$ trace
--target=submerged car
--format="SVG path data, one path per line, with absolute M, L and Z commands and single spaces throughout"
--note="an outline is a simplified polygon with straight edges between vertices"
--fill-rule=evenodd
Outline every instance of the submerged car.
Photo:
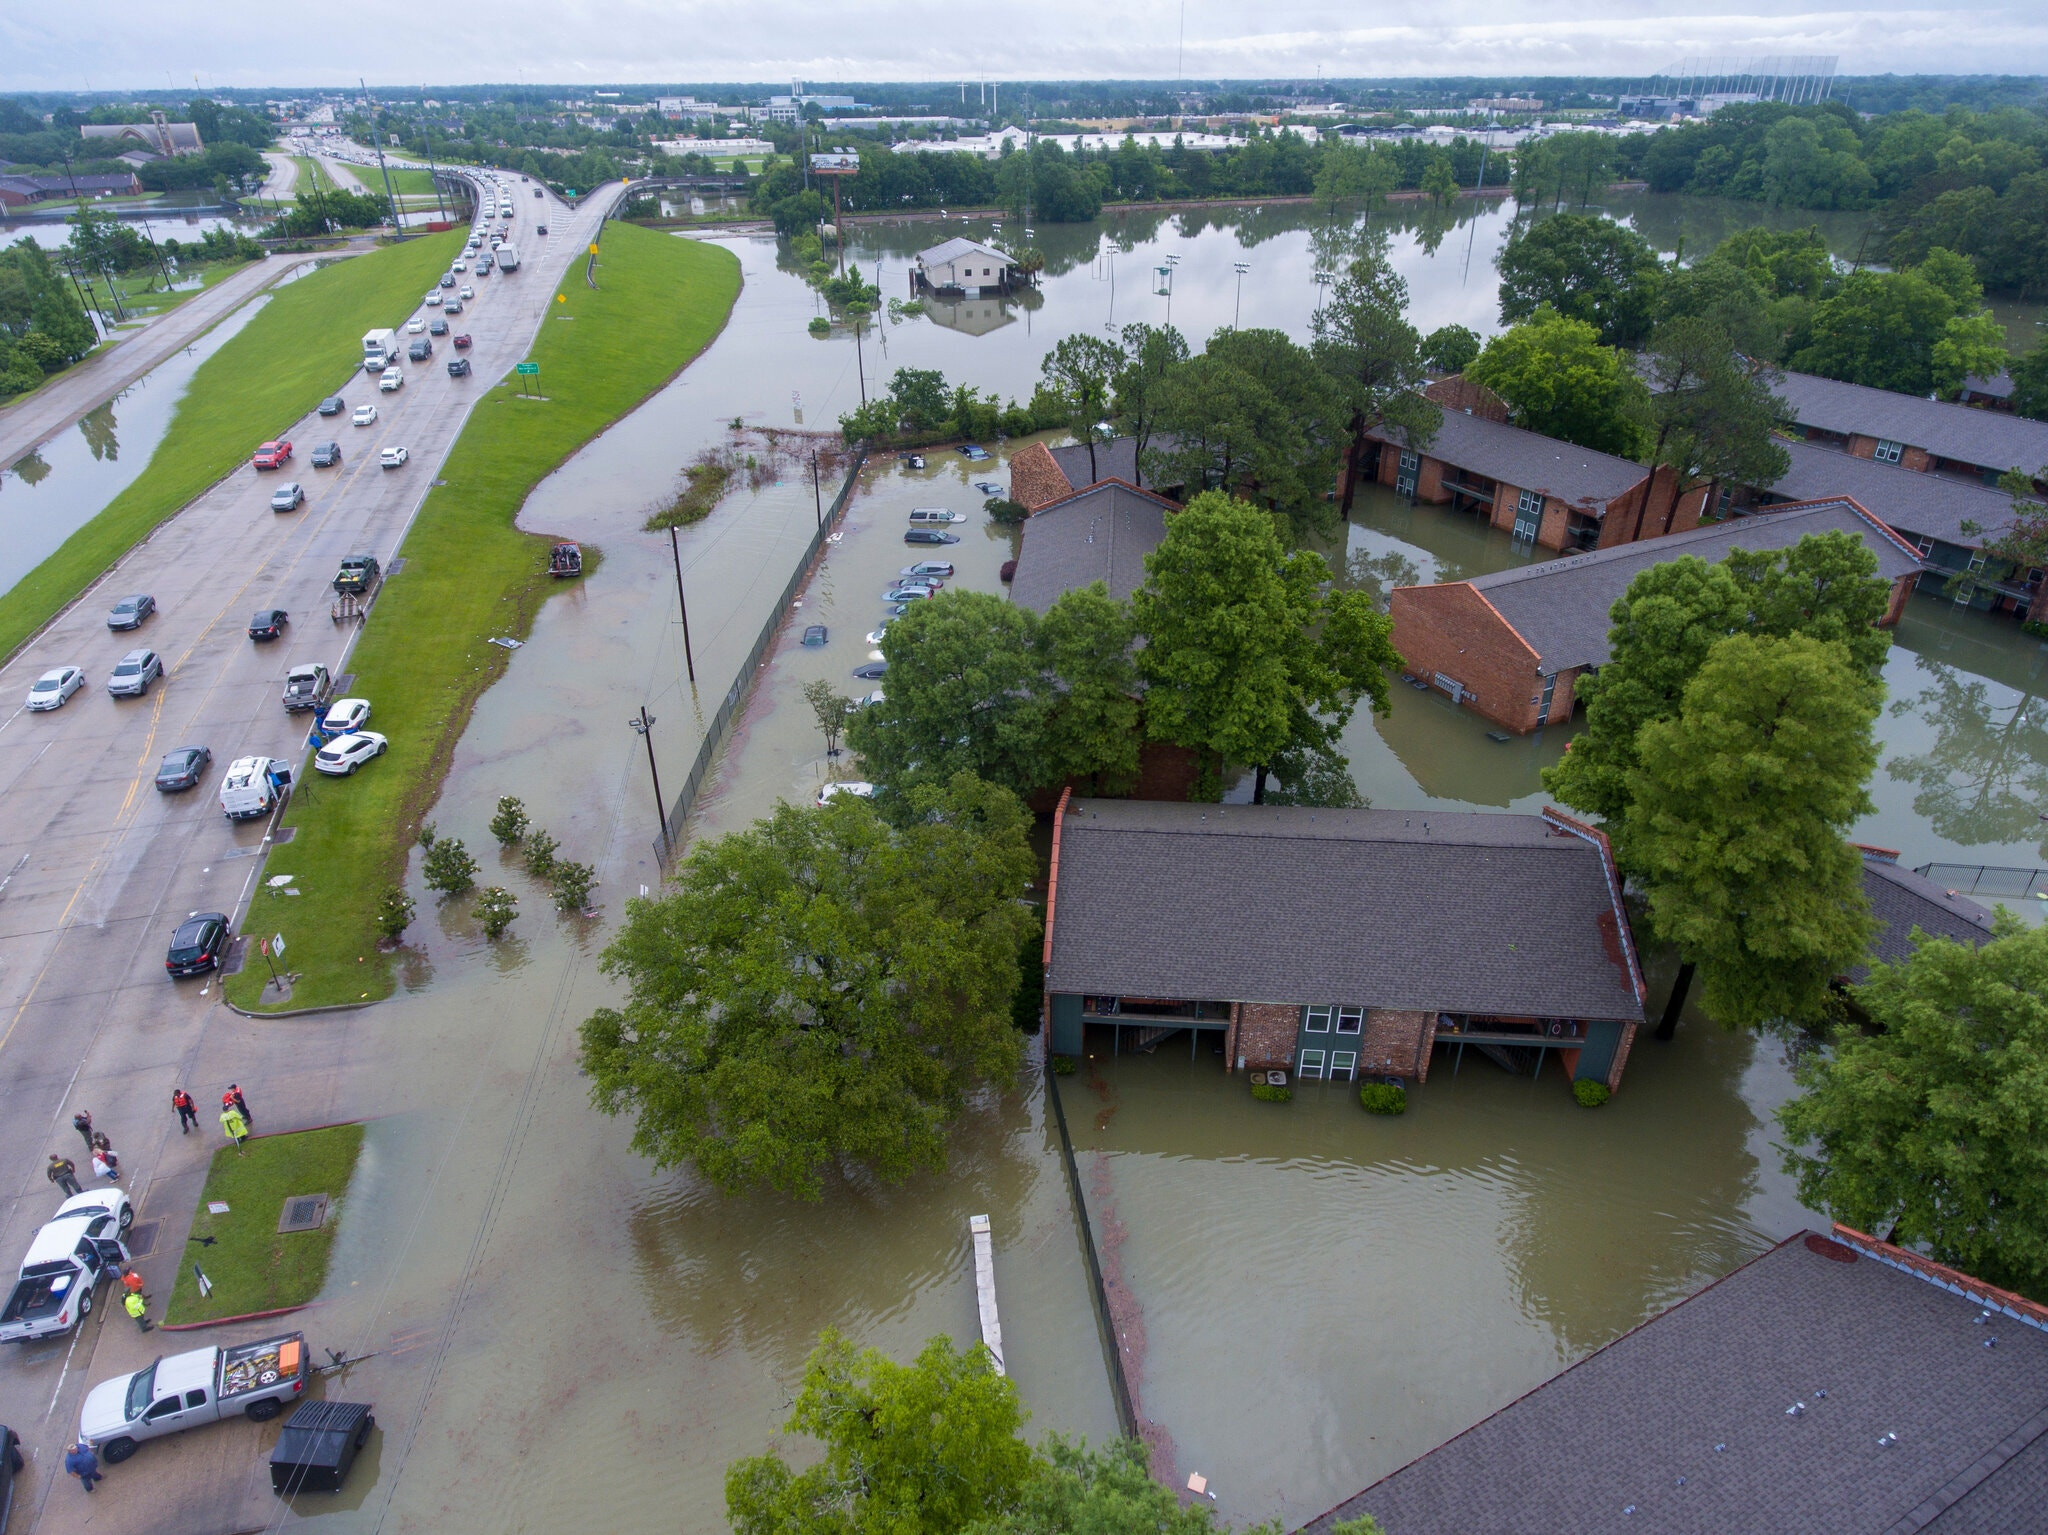
M 862 798 L 872 798 L 877 791 L 876 785 L 865 781 L 843 780 L 828 783 L 822 786 L 816 798 L 817 807 L 823 808 L 840 795 Z
M 203 746 L 189 746 L 179 748 L 165 754 L 155 775 L 154 785 L 161 792 L 174 792 L 196 787 L 211 759 L 210 750 Z
M 959 535 L 928 528 L 913 528 L 905 532 L 904 538 L 905 544 L 920 545 L 948 545 L 960 542 Z
M 879 680 L 885 676 L 889 665 L 885 660 L 877 662 L 869 662 L 855 668 L 852 675 L 860 680 Z
M 922 561 L 903 568 L 900 573 L 902 577 L 913 578 L 918 577 L 951 578 L 956 574 L 955 567 L 950 561 Z
M 805 630 L 801 640 L 802 645 L 809 647 L 824 646 L 828 641 L 828 630 L 826 625 L 809 625 Z

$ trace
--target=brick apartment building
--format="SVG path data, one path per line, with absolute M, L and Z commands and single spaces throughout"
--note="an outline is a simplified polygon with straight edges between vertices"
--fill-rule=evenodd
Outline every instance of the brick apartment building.
M 2012 415 L 1803 374 L 1786 373 L 1777 389 L 1801 437 L 1811 444 L 1921 472 L 1939 474 L 1994 485 L 2003 474 L 2017 467 L 2037 476 L 2048 463 L 2048 424 Z
M 1442 425 L 1427 447 L 1411 448 L 1399 428 L 1386 427 L 1367 434 L 1372 446 L 1363 473 L 1411 499 L 1478 515 L 1520 541 L 1559 551 L 1603 548 L 1686 531 L 1698 525 L 1712 488 L 1704 485 L 1680 496 L 1672 470 L 1661 466 L 1653 473 L 1646 466 L 1509 425 L 1507 406 L 1487 389 L 1456 376 L 1429 384 L 1423 392 L 1443 409 Z
M 1884 623 L 1895 624 L 1922 568 L 1918 549 L 1854 501 L 1840 497 L 1706 526 L 1644 543 L 1626 544 L 1498 572 L 1464 581 L 1398 588 L 1392 593 L 1393 642 L 1412 674 L 1509 731 L 1526 732 L 1571 717 L 1577 676 L 1607 662 L 1611 608 L 1638 573 L 1662 561 L 1690 555 L 1715 563 L 1733 549 L 1768 550 L 1788 548 L 1808 534 L 1842 530 L 1859 536 L 1876 555 L 1881 575 L 1895 586 Z
M 1643 1010 L 1643 982 L 1610 850 L 1602 833 L 1556 809 L 1533 815 L 1352 810 L 1091 799 L 1066 796 L 1055 813 L 1047 908 L 1044 1038 L 1052 1054 L 1149 1049 L 1185 1032 L 1190 1051 L 1220 1052 L 1224 1071 L 1283 1069 L 1302 1079 L 1350 1081 L 1363 1074 L 1424 1082 L 1436 1051 L 1473 1049 L 1512 1069 L 1542 1072 L 1555 1055 L 1565 1078 L 1619 1085 Z

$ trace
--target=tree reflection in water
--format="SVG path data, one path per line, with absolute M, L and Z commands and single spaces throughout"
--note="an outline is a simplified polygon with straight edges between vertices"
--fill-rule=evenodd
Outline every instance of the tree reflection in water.
M 1940 836 L 1961 845 L 2034 843 L 2043 858 L 2048 858 L 2048 833 L 2040 816 L 2048 800 L 2048 704 L 2029 691 L 2015 692 L 1921 655 L 1917 663 L 1933 680 L 1915 697 L 1896 701 L 1890 710 L 1894 717 L 1918 716 L 1933 731 L 1934 745 L 1921 755 L 1893 757 L 1884 764 L 1892 779 L 1918 786 L 1912 807 Z

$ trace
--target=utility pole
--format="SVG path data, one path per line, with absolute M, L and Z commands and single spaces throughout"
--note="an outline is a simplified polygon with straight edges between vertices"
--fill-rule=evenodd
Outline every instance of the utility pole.
M 651 727 L 656 721 L 642 705 L 636 718 L 629 718 L 629 726 L 646 741 L 650 769 L 661 827 L 663 846 L 673 857 L 673 844 L 670 836 L 666 803 L 662 796 L 652 742 Z
M 448 214 L 446 204 L 442 197 L 441 187 L 438 178 L 438 168 L 431 153 L 431 129 L 423 125 L 422 132 L 423 141 L 426 145 L 430 168 L 430 176 L 437 202 L 437 208 L 444 222 L 448 221 Z M 424 115 L 425 86 L 421 86 L 423 104 L 422 111 Z
M 671 525 L 672 556 L 674 563 L 686 658 L 686 667 L 690 683 L 695 684 L 694 664 L 688 627 L 687 612 L 680 562 L 678 533 L 676 527 Z
M 384 154 L 383 133 L 376 102 L 369 96 L 365 79 L 359 75 L 359 82 L 371 111 L 371 125 L 381 173 L 387 195 L 387 204 L 392 219 L 394 235 L 402 233 L 402 220 L 391 185 L 388 167 Z
M 1239 319 L 1241 312 L 1241 300 L 1242 278 L 1250 269 L 1249 263 L 1243 262 L 1233 263 L 1236 276 L 1236 296 L 1234 301 L 1233 322 L 1232 331 L 1239 329 Z

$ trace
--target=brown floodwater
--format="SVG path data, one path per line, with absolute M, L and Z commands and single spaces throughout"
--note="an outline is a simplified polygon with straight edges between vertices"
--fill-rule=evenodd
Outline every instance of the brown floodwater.
M 981 334 L 928 319 L 881 325 L 863 345 L 804 333 L 818 302 L 763 239 L 733 238 L 747 282 L 727 330 L 688 371 L 538 488 L 521 521 L 603 551 L 595 569 L 548 604 L 464 737 L 434 818 L 523 903 L 507 939 L 484 941 L 467 910 L 411 884 L 420 908 L 397 999 L 355 1017 L 336 1061 L 337 1102 L 379 1106 L 341 1226 L 329 1295 L 308 1321 L 317 1345 L 382 1351 L 329 1393 L 376 1402 L 381 1435 L 347 1500 L 298 1510 L 345 1530 L 554 1531 L 587 1523 L 720 1531 L 724 1466 L 773 1443 L 812 1341 L 825 1325 L 906 1358 L 932 1333 L 976 1337 L 966 1220 L 990 1213 L 1008 1360 L 1038 1432 L 1107 1436 L 1116 1424 L 1065 1176 L 1037 1080 L 980 1101 L 959 1127 L 950 1168 L 894 1189 L 838 1183 L 821 1205 L 711 1193 L 686 1173 L 654 1173 L 621 1123 L 593 1112 L 574 1058 L 576 1025 L 618 994 L 597 959 L 628 898 L 656 880 L 656 814 L 645 749 L 625 721 L 645 703 L 671 796 L 815 524 L 813 489 L 802 471 L 738 493 L 679 538 L 699 683 L 686 680 L 669 539 L 640 528 L 695 453 L 725 440 L 727 425 L 828 427 L 891 367 L 929 365 L 1008 396 L 1028 394 L 1043 348 L 1072 331 L 1114 320 L 1165 317 L 1142 275 L 1169 249 L 1183 254 L 1173 317 L 1198 336 L 1230 319 L 1230 261 L 1250 258 L 1243 321 L 1306 328 L 1313 220 L 1290 208 L 1040 232 L 1064 252 L 1038 303 Z M 1790 1088 L 1778 1050 L 1690 1017 L 1671 1046 L 1639 1045 L 1623 1093 L 1596 1114 L 1576 1109 L 1558 1079 L 1509 1078 L 1481 1059 L 1441 1067 L 1401 1120 L 1372 1120 L 1339 1087 L 1311 1084 L 1288 1106 L 1258 1105 L 1212 1061 L 1175 1053 L 1096 1061 L 1064 1086 L 1085 1184 L 1098 1185 L 1146 1341 L 1135 1384 L 1179 1471 L 1208 1474 L 1230 1519 L 1313 1514 L 1805 1222 L 1771 1151 L 1770 1111 Z M 2044 649 L 2007 623 L 1915 601 L 1886 670 L 1894 701 L 1868 834 L 1918 860 L 2038 861 L 2048 748 L 2035 721 Z M 853 694 L 887 575 L 935 552 L 900 543 L 908 506 L 964 510 L 954 586 L 991 591 L 1014 539 L 982 518 L 974 482 L 1007 474 L 936 451 L 923 472 L 874 463 L 726 753 L 695 832 L 731 830 L 838 771 L 796 689 L 816 675 Z M 1381 806 L 1531 807 L 1566 731 L 1501 743 L 1442 699 L 1397 686 L 1388 716 L 1356 718 L 1344 738 L 1360 788 Z M 1380 582 L 1492 570 L 1525 556 L 1472 522 L 1372 497 L 1352 522 L 1338 562 Z M 1441 231 L 1402 230 L 1395 257 L 1415 281 L 1417 323 L 1492 323 L 1491 252 L 1506 226 L 1490 211 Z M 542 885 L 490 847 L 485 825 L 498 795 L 517 794 L 569 856 L 598 865 L 597 917 L 554 914 Z M 858 246 L 899 292 L 906 252 L 939 236 L 927 223 Z M 831 632 L 819 650 L 794 643 L 811 621 Z

